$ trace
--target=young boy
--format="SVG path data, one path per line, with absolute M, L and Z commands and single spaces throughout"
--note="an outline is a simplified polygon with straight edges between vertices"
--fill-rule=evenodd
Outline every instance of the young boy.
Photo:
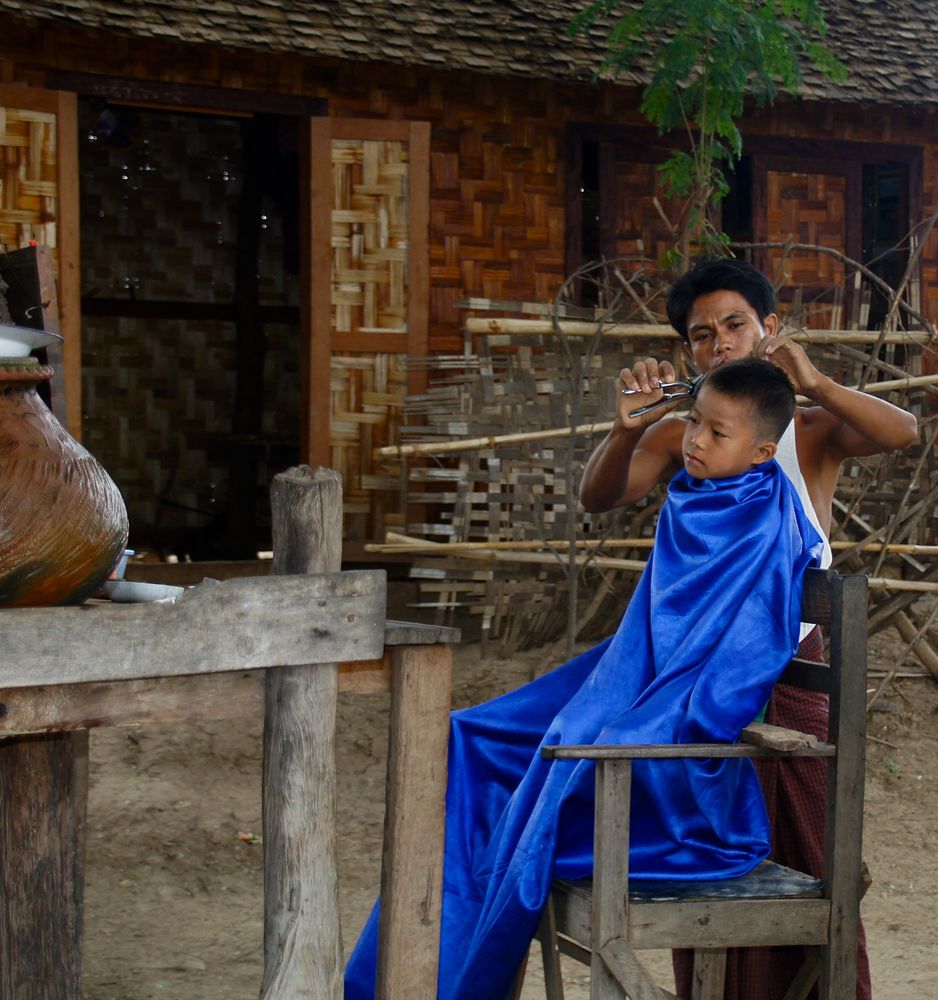
M 819 539 L 787 478 L 773 460 L 777 439 L 792 417 L 795 395 L 785 374 L 765 361 L 749 359 L 722 367 L 702 384 L 684 433 L 684 468 L 674 476 L 659 521 L 655 547 L 615 636 L 550 673 L 491 702 L 451 715 L 439 999 L 504 1000 L 533 934 L 554 877 L 582 878 L 592 871 L 593 766 L 586 762 L 541 759 L 542 745 L 732 741 L 758 713 L 797 646 L 803 572 L 816 562 Z M 769 853 L 769 826 L 754 770 L 747 760 L 637 762 L 633 773 L 631 877 L 700 879 L 745 874 Z M 346 970 L 346 1000 L 373 998 L 377 915 L 373 912 Z

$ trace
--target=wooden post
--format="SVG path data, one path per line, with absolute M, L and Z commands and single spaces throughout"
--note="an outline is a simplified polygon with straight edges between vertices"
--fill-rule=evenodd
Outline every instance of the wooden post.
M 81 945 L 84 845 L 87 781 L 87 732 L 18 737 L 0 740 L 0 996 L 25 1000 L 78 1000 L 81 994 Z
M 452 648 L 447 645 L 410 645 L 392 649 L 391 709 L 376 991 L 377 1000 L 436 997 L 437 988 L 443 865 L 443 842 L 452 668 Z
M 271 668 L 267 673 L 264 748 L 263 806 L 263 839 L 265 883 L 264 970 L 261 1000 L 342 1000 L 342 954 L 335 852 L 335 765 L 334 736 L 338 683 L 338 665 L 326 665 Z M 301 466 L 275 476 L 272 488 L 273 574 L 336 573 L 341 569 L 342 525 L 342 479 L 334 470 Z

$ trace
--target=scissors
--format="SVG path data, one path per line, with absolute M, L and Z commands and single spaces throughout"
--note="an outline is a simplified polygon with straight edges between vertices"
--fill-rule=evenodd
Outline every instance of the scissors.
M 631 411 L 629 416 L 638 416 L 674 402 L 694 397 L 705 376 L 701 374 L 695 376 L 689 380 L 679 379 L 672 381 L 659 383 L 659 387 L 664 390 L 664 394 L 660 399 Z M 633 395 L 641 393 L 641 389 L 622 389 L 621 394 L 626 395 Z

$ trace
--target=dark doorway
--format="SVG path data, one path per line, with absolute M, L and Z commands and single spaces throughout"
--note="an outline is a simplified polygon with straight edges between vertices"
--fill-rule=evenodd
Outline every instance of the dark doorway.
M 130 515 L 132 547 L 190 559 L 251 558 L 270 546 L 267 489 L 271 476 L 298 459 L 298 164 L 296 119 L 264 115 L 200 114 L 127 106 L 100 98 L 80 99 L 80 154 L 84 439 L 123 490 Z

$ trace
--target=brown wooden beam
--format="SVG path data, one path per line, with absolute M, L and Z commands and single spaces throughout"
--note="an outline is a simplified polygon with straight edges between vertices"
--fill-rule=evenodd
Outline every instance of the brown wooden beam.
M 116 103 L 153 107 L 174 107 L 188 111 L 239 115 L 259 113 L 286 116 L 320 115 L 326 113 L 327 103 L 324 99 L 293 94 L 266 92 L 186 84 L 156 80 L 139 80 L 74 71 L 52 70 L 47 75 L 47 84 L 58 89 L 101 98 Z

